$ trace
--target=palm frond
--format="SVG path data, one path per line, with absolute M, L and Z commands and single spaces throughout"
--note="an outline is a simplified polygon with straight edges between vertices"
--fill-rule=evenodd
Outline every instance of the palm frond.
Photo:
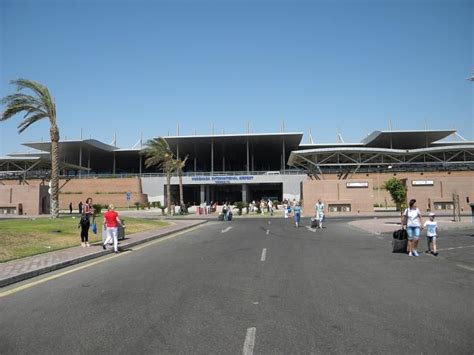
M 175 169 L 170 165 L 173 160 L 173 153 L 170 148 L 167 142 L 164 138 L 160 137 L 154 139 L 148 140 L 145 145 L 145 147 L 141 152 L 146 158 L 145 162 L 145 166 L 148 168 L 152 166 L 156 166 L 164 170 L 171 171 Z
M 35 81 L 27 79 L 21 78 L 19 79 L 11 80 L 10 83 L 17 86 L 17 91 L 20 91 L 26 88 L 31 90 L 36 93 L 39 97 L 44 98 L 51 95 L 49 95 L 49 90 L 43 85 Z
M 0 103 L 6 105 L 5 109 L 0 115 L 0 121 L 4 121 L 9 119 L 19 113 L 25 112 L 23 120 L 18 126 L 19 132 L 22 132 L 33 123 L 44 118 L 49 118 L 52 127 L 56 127 L 56 111 L 54 102 L 47 88 L 41 84 L 27 79 L 18 79 L 10 81 L 17 86 L 17 91 L 20 91 L 24 89 L 31 89 L 36 96 L 24 94 L 25 93 L 18 92 L 8 95 L 0 100 Z
M 25 115 L 25 119 L 18 125 L 18 131 L 21 133 L 31 125 L 36 122 L 44 118 L 48 117 L 48 115 L 42 112 L 38 112 L 32 116 L 26 117 L 29 114 Z

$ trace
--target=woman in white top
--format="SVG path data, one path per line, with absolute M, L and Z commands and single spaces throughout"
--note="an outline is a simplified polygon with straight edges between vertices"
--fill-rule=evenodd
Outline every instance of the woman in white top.
M 405 210 L 402 216 L 402 226 L 406 226 L 407 233 L 408 237 L 408 244 L 407 248 L 409 256 L 419 256 L 417 249 L 421 229 L 423 224 L 420 211 L 416 206 L 416 199 L 411 199 L 409 203 L 409 207 Z

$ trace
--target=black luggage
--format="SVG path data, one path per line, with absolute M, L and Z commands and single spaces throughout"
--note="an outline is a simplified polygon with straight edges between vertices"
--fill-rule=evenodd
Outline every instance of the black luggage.
M 311 221 L 311 228 L 313 228 L 314 229 L 319 227 L 319 220 L 315 218 L 312 218 Z
M 407 251 L 407 244 L 408 240 L 407 237 L 407 233 L 405 229 L 396 230 L 393 234 L 392 244 L 393 248 L 392 252 L 395 253 L 406 253 Z
M 224 221 L 224 214 L 219 214 L 218 217 L 218 221 Z
M 228 215 L 228 221 L 231 221 L 233 216 L 232 212 L 229 212 Z
M 406 229 L 400 229 L 393 232 L 393 239 L 403 240 L 407 239 L 407 233 Z

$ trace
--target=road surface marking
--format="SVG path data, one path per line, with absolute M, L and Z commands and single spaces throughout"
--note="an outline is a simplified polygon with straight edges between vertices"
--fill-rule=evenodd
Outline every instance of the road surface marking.
M 470 245 L 468 246 L 453 247 L 449 248 L 437 249 L 437 251 L 442 251 L 453 250 L 457 249 L 470 248 L 474 247 L 474 245 Z
M 316 229 L 309 227 L 311 226 L 306 226 L 306 228 L 310 231 L 315 233 L 316 231 Z
M 255 337 L 256 329 L 257 328 L 253 327 L 252 328 L 248 328 L 247 331 L 243 347 L 242 354 L 245 355 L 252 355 L 255 343 Z
M 265 261 L 266 257 L 266 255 L 267 249 L 265 248 L 262 250 L 261 261 Z
M 55 279 L 83 269 L 91 267 L 109 260 L 129 254 L 130 252 L 126 251 L 119 254 L 114 254 L 86 264 L 74 268 L 60 273 L 43 278 L 39 280 L 33 281 L 23 285 L 0 293 L 0 298 L 8 296 L 18 292 L 29 288 Z M 202 224 L 191 228 L 150 242 L 145 243 L 139 247 L 133 247 L 132 250 L 135 251 L 160 242 L 177 237 L 181 235 L 202 227 L 205 224 Z
M 226 228 L 221 231 L 221 233 L 225 233 L 232 229 L 233 227 L 230 226 Z
M 460 264 L 457 264 L 457 266 L 463 268 L 474 272 L 474 268 L 464 265 Z
M 266 235 L 269 235 L 270 234 L 270 230 L 268 228 L 266 231 Z

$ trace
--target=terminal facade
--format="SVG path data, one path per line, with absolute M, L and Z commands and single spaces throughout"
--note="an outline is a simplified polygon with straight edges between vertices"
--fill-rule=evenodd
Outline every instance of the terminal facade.
M 239 201 L 250 202 L 262 199 L 283 200 L 301 200 L 308 215 L 320 197 L 331 212 L 345 214 L 372 212 L 378 208 L 390 208 L 393 204 L 388 193 L 382 187 L 385 181 L 396 175 L 407 184 L 409 198 L 418 198 L 421 209 L 448 212 L 453 208 L 453 196 L 459 196 L 459 207 L 467 212 L 474 197 L 474 142 L 456 138 L 456 130 L 424 130 L 420 131 L 375 131 L 358 143 L 302 144 L 303 133 L 297 132 L 172 136 L 164 137 L 176 156 L 187 159 L 183 177 L 184 201 L 191 204 L 215 201 L 219 204 Z M 62 177 L 60 196 L 61 208 L 66 208 L 70 201 L 75 205 L 90 195 L 98 203 L 114 203 L 119 206 L 157 201 L 165 204 L 166 178 L 158 168 L 145 168 L 140 146 L 125 150 L 93 139 L 60 141 L 59 145 Z M 50 142 L 29 142 L 23 144 L 33 150 L 26 153 L 11 154 L 0 159 L 0 209 L 15 209 L 12 184 L 44 185 L 48 178 Z M 178 201 L 178 179 L 175 175 L 171 180 L 173 202 Z M 38 195 L 43 204 L 39 212 L 44 211 L 44 189 L 39 189 Z

